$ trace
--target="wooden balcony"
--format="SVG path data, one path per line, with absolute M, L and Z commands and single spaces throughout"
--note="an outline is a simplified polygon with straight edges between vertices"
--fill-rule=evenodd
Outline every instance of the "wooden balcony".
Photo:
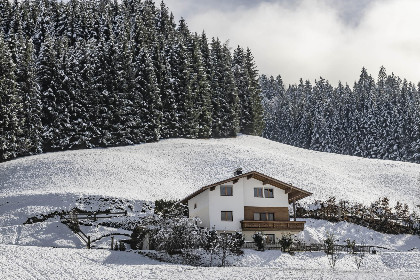
M 280 230 L 289 231 L 303 231 L 304 227 L 305 221 L 241 221 L 242 230 L 250 230 L 271 231 L 277 230 L 282 231 Z

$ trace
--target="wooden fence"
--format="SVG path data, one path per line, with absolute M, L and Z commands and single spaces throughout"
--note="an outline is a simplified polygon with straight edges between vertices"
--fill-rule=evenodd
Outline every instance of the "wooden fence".
M 92 243 L 99 240 L 105 236 L 103 236 L 94 240 L 91 240 L 91 237 L 82 232 L 79 225 L 79 220 L 90 220 L 97 221 L 97 219 L 106 218 L 111 218 L 117 216 L 123 215 L 127 215 L 127 211 L 121 212 L 99 211 L 94 212 L 76 211 L 71 211 L 66 214 L 62 214 L 60 218 L 61 222 L 65 224 L 78 236 L 81 241 L 85 243 L 88 249 L 92 249 Z M 117 234 L 110 234 L 106 236 L 118 235 L 127 235 L 125 234 L 121 234 L 115 233 Z
M 370 245 L 354 245 L 354 249 L 347 245 L 336 244 L 334 247 L 334 252 L 345 252 L 349 253 L 353 252 L 357 253 L 359 252 L 372 253 L 376 253 L 377 249 L 381 249 L 390 250 L 387 248 L 378 246 Z M 309 252 L 326 251 L 326 244 L 320 244 L 316 243 L 312 244 L 298 243 L 294 243 L 287 251 L 305 252 Z M 271 243 L 269 244 L 265 244 L 265 250 L 281 250 L 281 246 L 280 243 Z M 257 249 L 255 242 L 244 242 L 243 248 Z

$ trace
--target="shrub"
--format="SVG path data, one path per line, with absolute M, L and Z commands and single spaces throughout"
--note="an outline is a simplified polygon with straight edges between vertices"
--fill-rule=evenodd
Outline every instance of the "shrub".
M 149 231 L 148 229 L 142 226 L 137 226 L 133 231 L 133 232 L 131 235 L 131 240 L 130 244 L 132 249 L 142 249 L 144 240 L 147 235 Z
M 161 200 L 156 200 L 155 203 L 154 213 L 158 215 L 165 217 L 163 218 L 180 217 L 187 217 L 188 215 L 188 207 L 184 204 L 177 200 L 167 200 L 159 199 Z
M 327 236 L 325 240 L 324 241 L 325 249 L 325 253 L 329 255 L 333 254 L 334 252 L 334 248 L 336 240 L 335 239 L 334 235 L 331 233 L 327 233 Z
M 287 235 L 282 235 L 282 236 L 279 241 L 281 248 L 282 251 L 284 252 L 288 251 L 292 244 L 293 244 L 293 240 L 291 234 L 285 234 Z
M 236 255 L 242 255 L 243 253 L 242 249 L 241 249 L 245 241 L 244 237 L 243 237 L 242 233 L 238 232 L 237 232 L 232 236 L 232 240 L 230 248 L 231 252 Z
M 350 251 L 350 253 L 355 254 L 356 244 L 355 240 L 351 241 L 352 240 L 348 239 L 346 241 L 346 246 Z
M 125 251 L 126 250 L 126 246 L 124 242 L 120 241 L 119 244 L 119 250 L 121 251 Z
M 264 240 L 264 235 L 260 232 L 257 233 L 253 235 L 253 239 L 256 245 L 258 250 L 263 251 L 264 251 L 265 247 Z

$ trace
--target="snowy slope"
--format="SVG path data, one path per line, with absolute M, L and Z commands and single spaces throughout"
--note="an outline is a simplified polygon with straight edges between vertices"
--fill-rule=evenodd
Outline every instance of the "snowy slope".
M 387 247 L 392 250 L 367 256 L 365 265 L 359 272 L 351 255 L 342 255 L 334 271 L 329 267 L 328 260 L 324 253 L 298 253 L 295 257 L 275 251 L 261 253 L 250 250 L 235 264 L 241 267 L 219 268 L 199 268 L 159 263 L 133 253 L 114 252 L 107 250 L 79 250 L 85 246 L 56 216 L 41 223 L 22 224 L 31 216 L 65 210 L 76 207 L 88 210 L 121 209 L 131 209 L 130 215 L 134 217 L 140 213 L 144 202 L 162 198 L 181 198 L 204 185 L 232 176 L 232 171 L 240 165 L 246 171 L 256 170 L 314 193 L 307 201 L 326 198 L 331 195 L 358 202 L 369 203 L 385 195 L 391 198 L 391 204 L 397 199 L 412 206 L 420 204 L 420 166 L 415 164 L 368 159 L 309 151 L 292 147 L 257 137 L 243 135 L 236 138 L 200 140 L 172 139 L 149 144 L 115 148 L 71 151 L 46 154 L 23 158 L 0 164 L 0 275 L 5 279 L 28 279 L 32 278 L 61 279 L 75 278 L 82 279 L 102 278 L 113 279 L 141 277 L 147 279 L 272 279 L 282 278 L 317 279 L 374 279 L 378 277 L 392 279 L 414 279 L 420 277 L 419 254 L 420 240 L 418 236 L 381 234 L 362 227 L 346 223 L 333 223 L 308 219 L 304 231 L 298 237 L 307 243 L 322 242 L 328 232 L 333 232 L 341 244 L 348 238 L 371 245 Z M 125 231 L 99 226 L 83 226 L 83 231 L 93 238 L 116 232 L 129 233 Z M 110 237 L 93 244 L 98 248 L 110 248 Z
M 242 135 L 236 138 L 199 140 L 175 139 L 164 140 L 156 143 L 114 148 L 70 151 L 45 154 L 23 158 L 0 164 L 0 197 L 25 197 L 34 195 L 57 194 L 73 194 L 82 195 L 91 194 L 143 200 L 154 200 L 160 198 L 181 198 L 204 185 L 230 177 L 235 168 L 243 167 L 245 172 L 255 170 L 314 193 L 308 200 L 323 199 L 333 195 L 340 199 L 369 203 L 383 196 L 388 196 L 392 202 L 399 200 L 412 206 L 420 204 L 420 165 L 400 162 L 370 159 L 310 151 L 289 146 L 258 137 Z

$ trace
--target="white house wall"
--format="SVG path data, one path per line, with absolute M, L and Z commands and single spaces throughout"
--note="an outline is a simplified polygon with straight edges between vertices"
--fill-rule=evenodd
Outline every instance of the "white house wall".
M 189 200 L 188 203 L 190 217 L 199 217 L 203 222 L 201 226 L 209 228 L 214 228 L 219 231 L 241 231 L 241 221 L 244 220 L 244 206 L 265 207 L 288 207 L 288 195 L 281 189 L 268 184 L 265 185 L 260 181 L 253 178 L 248 179 L 245 177 L 233 184 L 233 180 L 222 185 L 233 185 L 233 195 L 231 196 L 220 196 L 220 185 L 215 187 L 212 191 L 208 189 Z M 254 187 L 263 188 L 273 188 L 274 198 L 266 198 L 254 197 Z M 221 221 L 221 211 L 232 211 L 233 215 L 233 221 Z M 196 209 L 194 209 L 194 204 L 198 205 Z
M 203 223 L 199 226 L 210 228 L 209 209 L 209 190 L 207 190 L 203 192 L 192 198 L 188 201 L 189 215 L 191 218 L 195 217 L 199 217 Z M 193 208 L 196 204 L 197 208 Z
M 241 225 L 240 221 L 244 220 L 244 202 L 243 181 L 240 179 L 238 183 L 229 182 L 222 185 L 233 185 L 233 196 L 220 196 L 220 185 L 214 188 L 214 190 L 209 192 L 210 212 L 210 221 L 211 227 L 215 227 L 216 230 L 223 231 L 238 231 L 241 229 Z M 221 221 L 221 211 L 233 211 L 233 221 Z
M 277 187 L 275 187 L 269 184 L 263 185 L 263 182 L 260 181 L 253 178 L 249 179 L 245 178 L 240 178 L 243 182 L 244 190 L 244 206 L 265 207 L 288 207 L 289 205 L 288 200 L 288 196 L 285 191 Z M 254 188 L 270 188 L 274 190 L 274 198 L 254 197 Z

